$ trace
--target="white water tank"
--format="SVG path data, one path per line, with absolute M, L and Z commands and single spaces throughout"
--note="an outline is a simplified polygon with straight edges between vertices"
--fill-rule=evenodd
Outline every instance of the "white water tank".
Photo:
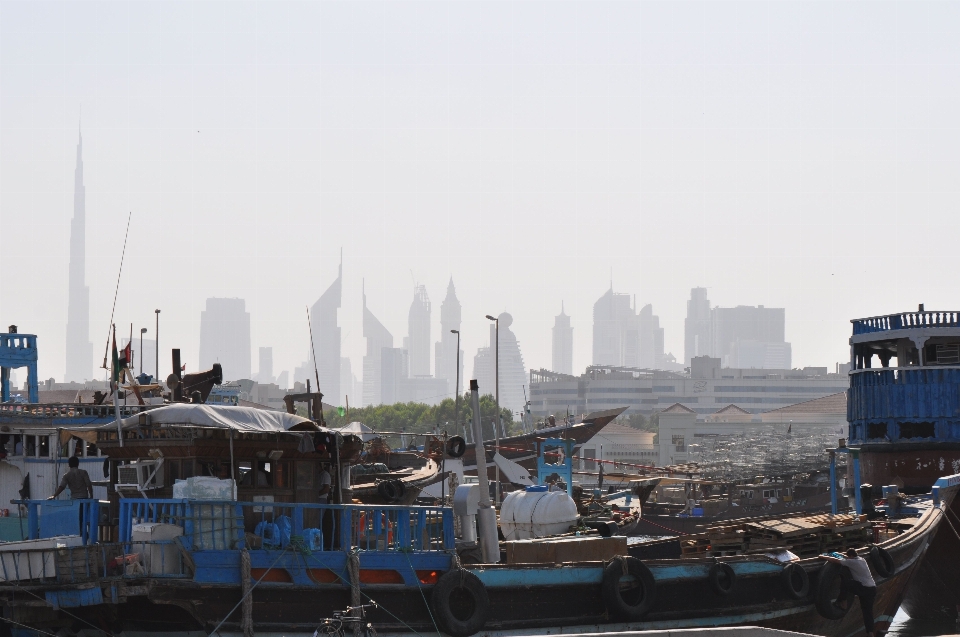
M 500 526 L 505 539 L 509 541 L 549 536 L 566 532 L 576 523 L 578 516 L 575 501 L 564 491 L 548 491 L 548 486 L 528 486 L 524 491 L 515 491 L 508 494 L 503 501 L 500 513 Z

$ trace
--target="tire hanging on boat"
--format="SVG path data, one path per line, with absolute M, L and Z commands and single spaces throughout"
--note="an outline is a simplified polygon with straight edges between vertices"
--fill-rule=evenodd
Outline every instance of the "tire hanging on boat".
M 466 442 L 462 436 L 452 436 L 447 442 L 446 450 L 448 455 L 452 458 L 460 458 L 465 454 L 466 448 Z
M 781 575 L 782 582 L 789 596 L 794 599 L 802 599 L 807 597 L 810 591 L 810 582 L 808 574 L 803 567 L 796 563 L 788 563 L 784 568 Z
M 879 576 L 883 578 L 889 578 L 895 573 L 895 564 L 893 558 L 886 549 L 875 544 L 871 546 L 869 554 L 870 561 Z
M 604 569 L 601 589 L 603 601 L 610 616 L 623 621 L 639 620 L 652 608 L 656 595 L 656 582 L 650 570 L 639 559 L 628 556 L 620 556 L 613 559 Z M 624 581 L 624 577 L 630 577 L 631 581 Z
M 490 603 L 486 588 L 479 578 L 471 572 L 463 569 L 447 571 L 438 580 L 432 591 L 430 603 L 436 622 L 442 630 L 453 637 L 467 637 L 478 632 L 484 627 L 489 613 Z
M 405 490 L 401 481 L 397 480 L 383 480 L 377 483 L 377 492 L 386 502 L 393 503 L 400 500 Z
M 715 592 L 721 595 L 728 595 L 733 591 L 736 585 L 736 573 L 729 564 L 721 562 L 716 562 L 711 568 L 708 575 L 711 585 Z
M 835 600 L 832 594 L 835 580 L 840 579 L 842 584 L 843 580 L 849 577 L 849 570 L 838 563 L 828 562 L 821 570 L 817 579 L 817 588 L 815 596 L 815 605 L 819 614 L 826 619 L 835 620 L 842 619 L 846 614 L 848 609 L 842 609 L 834 604 Z

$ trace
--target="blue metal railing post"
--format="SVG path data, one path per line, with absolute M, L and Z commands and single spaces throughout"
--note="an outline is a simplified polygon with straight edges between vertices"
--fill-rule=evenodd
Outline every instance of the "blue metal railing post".
M 405 508 L 398 511 L 397 521 L 396 538 L 398 547 L 403 548 L 409 548 L 412 546 L 411 541 L 411 524 L 410 509 Z
M 454 523 L 452 509 L 448 508 L 441 508 L 443 528 L 443 546 L 444 550 L 450 550 L 455 548 Z
M 39 539 L 39 502 L 32 502 L 28 502 L 28 536 L 30 540 Z

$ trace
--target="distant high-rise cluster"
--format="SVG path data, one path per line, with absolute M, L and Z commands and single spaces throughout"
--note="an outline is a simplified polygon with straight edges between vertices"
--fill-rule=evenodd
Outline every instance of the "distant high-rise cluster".
M 206 308 L 201 313 L 199 356 L 201 369 L 210 369 L 214 363 L 220 363 L 225 380 L 251 379 L 251 335 L 250 314 L 246 311 L 244 299 L 226 298 L 208 298 L 206 302 Z
M 431 304 L 425 286 L 417 285 L 414 290 L 414 297 L 409 310 L 408 319 L 408 336 L 409 374 L 414 377 L 427 377 L 431 375 L 431 341 L 430 337 L 431 329 Z
M 89 329 L 90 291 L 85 282 L 85 187 L 83 177 L 82 148 L 82 134 L 78 141 L 75 174 L 74 215 L 71 224 L 67 326 L 66 331 L 66 361 L 65 382 L 82 382 L 92 379 L 93 347 L 89 337 Z
M 791 344 L 785 341 L 785 309 L 760 306 L 739 306 L 731 308 L 711 307 L 705 288 L 693 288 L 691 292 L 685 324 L 685 360 L 688 364 L 694 356 L 708 356 L 719 359 L 724 368 L 790 369 L 792 361 Z
M 645 305 L 638 314 L 629 294 L 615 293 L 612 286 L 594 305 L 593 352 L 593 364 L 603 366 L 652 369 L 677 369 L 672 354 L 664 354 L 664 332 L 659 323 L 659 317 L 653 314 L 652 305 Z

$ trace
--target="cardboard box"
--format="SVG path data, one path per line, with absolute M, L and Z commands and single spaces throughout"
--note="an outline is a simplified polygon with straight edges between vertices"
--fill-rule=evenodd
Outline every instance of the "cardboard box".
M 507 560 L 508 564 L 534 563 L 545 564 L 560 564 L 566 562 L 606 562 L 616 556 L 627 554 L 627 538 L 623 536 L 606 537 L 590 536 L 588 537 L 567 537 L 551 539 L 536 539 L 505 542 Z

